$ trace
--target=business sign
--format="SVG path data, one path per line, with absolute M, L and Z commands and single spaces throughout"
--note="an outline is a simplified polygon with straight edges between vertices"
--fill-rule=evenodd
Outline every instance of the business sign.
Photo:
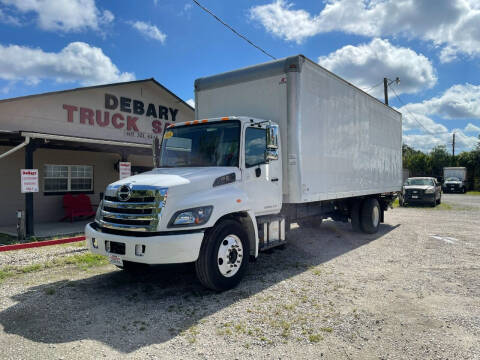
M 68 123 L 76 123 L 104 128 L 110 128 L 123 131 L 124 136 L 149 140 L 153 141 L 154 134 L 161 134 L 166 127 L 177 120 L 178 109 L 152 103 L 147 103 L 143 101 L 121 96 L 105 93 L 104 96 L 104 109 L 93 109 L 89 107 L 80 107 L 68 104 L 63 104 L 63 109 L 66 110 L 66 119 Z M 149 124 L 142 130 L 140 124 L 139 119 L 144 117 L 147 119 Z
M 39 190 L 38 169 L 21 169 L 21 193 L 26 193 L 39 192 Z
M 41 133 L 135 143 L 140 144 L 151 145 L 155 136 L 161 137 L 167 125 L 194 120 L 194 110 L 174 95 L 151 80 L 138 82 L 80 89 L 72 91 L 64 91 L 36 96 L 13 99 L 15 101 L 0 102 L 0 122 L 2 130 L 36 132 Z
M 131 176 L 131 163 L 129 162 L 119 162 L 119 170 L 120 180 Z

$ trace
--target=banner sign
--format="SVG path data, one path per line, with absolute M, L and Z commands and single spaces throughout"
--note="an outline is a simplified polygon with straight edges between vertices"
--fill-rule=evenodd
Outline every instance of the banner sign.
M 21 193 L 26 193 L 39 192 L 39 188 L 38 169 L 21 169 Z
M 131 176 L 131 163 L 129 162 L 119 162 L 119 168 L 120 180 Z

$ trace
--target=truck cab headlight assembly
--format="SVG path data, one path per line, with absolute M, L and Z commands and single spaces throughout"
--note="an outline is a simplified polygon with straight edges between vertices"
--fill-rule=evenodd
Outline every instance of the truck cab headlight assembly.
M 201 207 L 183 210 L 176 212 L 171 219 L 167 227 L 178 227 L 193 226 L 202 225 L 208 222 L 212 212 L 214 206 L 205 206 Z
M 434 189 L 435 190 L 432 186 L 432 188 L 428 188 L 425 190 L 425 194 L 430 194 L 434 193 Z

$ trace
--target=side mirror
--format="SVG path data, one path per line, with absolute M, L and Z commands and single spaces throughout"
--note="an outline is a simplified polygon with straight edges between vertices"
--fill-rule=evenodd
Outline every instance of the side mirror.
M 160 141 L 157 135 L 155 137 L 152 143 L 152 147 L 153 163 L 154 168 L 158 168 L 159 167 L 160 159 Z
M 266 150 L 265 157 L 267 162 L 273 161 L 274 160 L 278 160 L 278 137 L 279 129 L 278 125 L 276 125 L 269 123 L 266 128 L 267 132 L 266 146 Z
M 278 148 L 278 137 L 279 129 L 278 125 L 276 125 L 269 123 L 266 128 L 267 132 L 267 137 L 266 146 L 268 150 L 277 150 Z
M 267 149 L 265 154 L 265 158 L 267 162 L 273 161 L 274 160 L 278 160 L 278 150 L 273 150 Z

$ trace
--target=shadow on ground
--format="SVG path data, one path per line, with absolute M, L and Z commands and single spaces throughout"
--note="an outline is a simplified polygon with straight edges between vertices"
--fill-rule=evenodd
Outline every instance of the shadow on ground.
M 60 343 L 91 339 L 102 342 L 120 352 L 129 353 L 145 346 L 166 342 L 199 322 L 202 318 L 215 313 L 278 283 L 306 271 L 309 267 L 319 265 L 377 239 L 398 227 L 384 224 L 376 235 L 354 234 L 348 224 L 340 224 L 326 221 L 319 230 L 297 228 L 290 231 L 286 250 L 274 250 L 269 253 L 262 253 L 256 263 L 251 263 L 245 279 L 237 288 L 223 293 L 217 293 L 204 289 L 196 280 L 192 264 L 157 266 L 149 268 L 145 273 L 134 275 L 121 271 L 115 271 L 76 281 L 62 281 L 34 287 L 12 298 L 18 303 L 0 313 L 0 321 L 5 333 L 18 335 L 35 342 L 46 343 Z

